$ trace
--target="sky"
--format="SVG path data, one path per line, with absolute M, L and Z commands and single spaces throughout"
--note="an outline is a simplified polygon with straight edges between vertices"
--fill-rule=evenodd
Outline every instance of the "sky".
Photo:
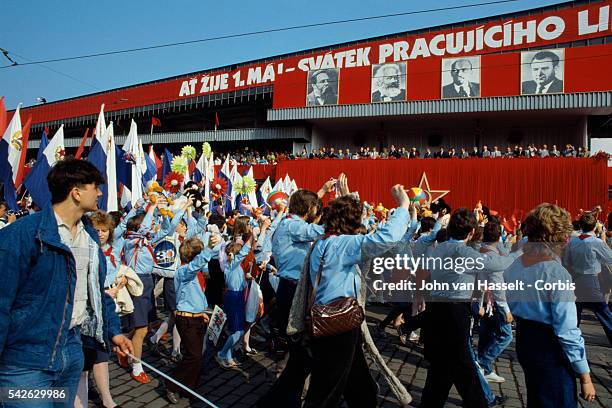
M 425 2 L 392 0 L 313 0 L 306 2 L 280 0 L 268 1 L 145 1 L 80 1 L 3 0 L 0 34 L 0 48 L 6 49 L 17 62 L 24 62 L 140 47 L 284 27 L 480 3 L 492 0 L 441 0 Z M 0 69 L 0 96 L 4 96 L 7 109 L 14 109 L 18 103 L 28 106 L 36 104 L 36 97 L 43 97 L 49 102 L 188 73 L 318 47 L 522 10 L 560 3 L 560 0 L 519 0 L 514 2 L 341 24 L 258 35 L 96 58 Z M 0 53 L 0 67 L 11 64 Z

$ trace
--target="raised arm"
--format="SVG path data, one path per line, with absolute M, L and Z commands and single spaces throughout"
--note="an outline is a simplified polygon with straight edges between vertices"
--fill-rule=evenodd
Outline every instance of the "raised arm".
M 215 236 L 211 236 L 207 246 L 190 262 L 184 267 L 178 269 L 174 278 L 184 282 L 193 280 L 195 278 L 198 271 L 205 269 L 207 270 L 207 265 L 209 261 L 212 257 L 213 253 L 212 249 L 218 244 L 220 239 Z

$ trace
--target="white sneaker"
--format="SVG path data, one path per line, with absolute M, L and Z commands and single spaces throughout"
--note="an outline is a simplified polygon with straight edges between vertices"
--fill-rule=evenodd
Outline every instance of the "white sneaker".
M 505 378 L 502 377 L 493 371 L 491 373 L 484 375 L 484 377 L 487 382 L 498 383 L 503 383 L 505 382 Z

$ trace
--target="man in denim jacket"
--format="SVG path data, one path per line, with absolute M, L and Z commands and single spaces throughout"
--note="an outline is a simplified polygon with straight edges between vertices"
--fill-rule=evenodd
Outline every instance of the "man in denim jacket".
M 22 218 L 0 231 L 0 264 L 3 270 L 0 276 L 0 364 L 0 389 L 14 389 L 33 388 L 40 389 L 63 388 L 64 398 L 55 402 L 73 406 L 79 379 L 84 363 L 81 343 L 86 342 L 89 347 L 110 350 L 112 346 L 119 354 L 133 353 L 132 343 L 121 334 L 113 299 L 103 291 L 107 265 L 99 245 L 98 235 L 83 214 L 97 209 L 97 200 L 100 195 L 99 185 L 105 183 L 102 175 L 90 162 L 66 158 L 52 168 L 47 178 L 51 201 L 42 211 Z M 49 399 L 36 406 L 54 406 L 54 400 Z M 5 406 L 13 406 L 5 401 Z

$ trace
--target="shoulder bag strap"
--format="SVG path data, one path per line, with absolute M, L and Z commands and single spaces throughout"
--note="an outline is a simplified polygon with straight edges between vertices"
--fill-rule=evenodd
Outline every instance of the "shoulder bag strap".
M 310 306 L 314 305 L 314 302 L 318 286 L 320 282 L 324 265 L 324 259 L 327 248 L 328 247 L 324 247 L 319 266 L 318 270 L 312 290 L 310 298 Z M 319 241 L 320 242 L 324 242 L 325 238 L 324 238 Z M 315 244 L 317 243 L 313 244 L 313 248 L 314 250 L 314 245 L 317 245 Z M 307 279 L 310 279 L 309 275 Z

